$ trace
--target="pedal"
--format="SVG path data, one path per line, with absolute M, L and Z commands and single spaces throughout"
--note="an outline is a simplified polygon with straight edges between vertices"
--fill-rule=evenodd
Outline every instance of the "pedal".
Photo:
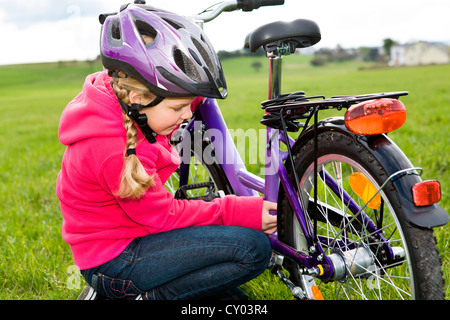
M 222 198 L 226 195 L 224 193 L 221 189 L 215 194 L 215 187 L 214 182 L 210 181 L 209 182 L 205 182 L 186 185 L 179 187 L 174 196 L 175 199 L 186 200 L 196 200 L 211 201 L 217 198 Z M 195 190 L 197 189 L 206 189 L 205 195 L 195 197 L 191 197 L 187 194 L 189 190 Z

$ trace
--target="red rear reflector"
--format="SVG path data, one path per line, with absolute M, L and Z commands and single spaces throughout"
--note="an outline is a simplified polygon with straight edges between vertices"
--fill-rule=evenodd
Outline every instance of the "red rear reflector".
M 401 101 L 394 99 L 383 98 L 381 99 L 371 100 L 360 103 L 353 106 L 348 109 L 345 115 L 345 123 L 348 129 L 354 133 L 362 135 L 375 135 L 393 131 L 401 127 L 404 123 L 406 119 L 406 109 Z
M 424 206 L 431 205 L 441 200 L 441 192 L 440 183 L 435 180 L 430 180 L 422 182 L 416 184 L 412 187 L 413 197 L 414 202 L 416 206 Z

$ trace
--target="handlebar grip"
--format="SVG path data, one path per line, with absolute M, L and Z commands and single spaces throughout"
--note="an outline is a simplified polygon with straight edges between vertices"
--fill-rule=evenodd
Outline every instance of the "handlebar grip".
M 99 17 L 99 21 L 102 26 L 108 16 L 115 15 L 118 13 L 116 12 L 112 13 L 108 13 L 100 14 Z
M 238 0 L 238 8 L 243 10 L 241 11 L 251 11 L 260 7 L 265 6 L 269 6 L 280 5 L 284 4 L 284 0 Z

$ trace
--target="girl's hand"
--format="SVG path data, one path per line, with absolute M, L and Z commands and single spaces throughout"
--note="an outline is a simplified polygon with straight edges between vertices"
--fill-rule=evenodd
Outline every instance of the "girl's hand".
M 277 203 L 270 202 L 268 201 L 264 201 L 263 203 L 262 218 L 262 231 L 267 234 L 271 234 L 276 231 L 277 225 L 277 217 L 276 215 L 272 215 L 268 212 L 271 210 L 276 210 L 277 208 Z

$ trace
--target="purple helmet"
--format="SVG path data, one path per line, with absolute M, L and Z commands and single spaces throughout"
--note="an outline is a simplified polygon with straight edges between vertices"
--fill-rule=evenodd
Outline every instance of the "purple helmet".
M 104 67 L 109 70 L 121 70 L 130 76 L 139 80 L 158 96 L 167 97 L 200 96 L 224 99 L 227 95 L 227 88 L 221 64 L 210 42 L 202 31 L 196 24 L 185 18 L 173 13 L 145 5 L 128 4 L 122 7 L 119 13 L 111 15 L 101 15 L 99 21 L 103 24 L 100 43 L 102 60 Z M 155 38 L 153 42 L 146 44 L 141 35 L 147 35 Z

